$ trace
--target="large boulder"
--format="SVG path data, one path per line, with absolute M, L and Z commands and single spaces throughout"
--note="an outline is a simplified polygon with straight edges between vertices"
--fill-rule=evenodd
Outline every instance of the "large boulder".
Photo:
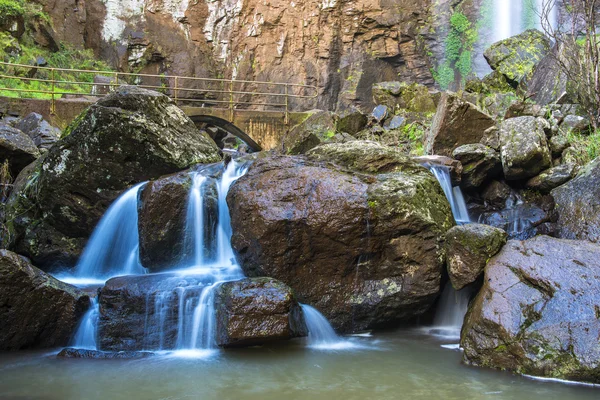
M 7 250 L 0 250 L 0 350 L 16 350 L 29 348 L 52 347 L 64 346 L 68 344 L 77 326 L 78 322 L 90 304 L 88 295 L 72 286 L 59 281 L 35 267 L 25 258 Z
M 548 193 L 553 189 L 567 182 L 573 178 L 577 171 L 577 168 L 575 164 L 562 164 L 549 169 L 532 178 L 526 182 L 525 186 L 529 189 L 535 190 L 542 193 Z
M 572 88 L 573 85 L 569 82 L 569 78 L 560 65 L 568 65 L 568 61 L 565 57 L 564 51 L 560 51 L 556 44 L 549 53 L 544 56 L 534 68 L 529 78 L 522 81 L 519 89 L 526 94 L 526 98 L 530 99 L 537 104 L 544 105 L 569 102 L 575 102 L 577 97 Z
M 39 151 L 32 140 L 26 135 L 18 129 L 5 125 L 0 125 L 0 163 L 4 162 L 4 160 L 8 160 L 9 170 L 12 177 L 16 177 L 22 169 L 37 159 L 40 155 Z
M 547 124 L 544 119 L 528 116 L 511 118 L 502 122 L 500 129 L 500 134 L 499 138 L 501 146 L 500 150 L 505 178 L 508 180 L 517 180 L 529 178 L 537 175 L 542 171 L 552 166 L 552 159 L 547 140 L 545 131 Z
M 380 325 L 388 325 L 421 314 L 432 305 L 440 289 L 444 234 L 454 224 L 450 208 L 441 188 L 431 173 L 393 149 L 370 142 L 355 141 L 344 144 L 328 144 L 317 147 L 306 156 L 269 156 L 256 160 L 246 175 L 233 184 L 228 195 L 233 232 L 232 245 L 247 276 L 271 276 L 289 285 L 295 292 L 301 302 L 316 305 L 340 331 L 349 332 Z
M 483 271 L 489 259 L 500 251 L 506 242 L 507 236 L 506 231 L 486 225 L 478 224 L 465 224 L 467 225 L 456 226 L 449 230 L 446 235 L 446 249 L 448 274 L 453 287 L 457 290 L 461 290 L 466 286 L 476 281 Z
M 468 189 L 478 188 L 483 184 L 496 177 L 502 173 L 502 166 L 499 153 L 489 147 L 479 143 L 460 146 L 453 151 L 452 156 L 461 163 L 463 167 L 461 179 L 461 187 Z
M 373 85 L 373 99 L 375 104 L 388 106 L 393 111 L 399 109 L 420 113 L 428 113 L 436 111 L 436 104 L 434 95 L 427 86 L 416 83 L 396 82 L 381 82 Z
M 121 193 L 133 184 L 176 172 L 198 163 L 210 163 L 220 161 L 219 150 L 211 139 L 197 130 L 193 122 L 167 97 L 161 94 L 135 87 L 121 87 L 118 91 L 100 100 L 85 111 L 66 129 L 65 136 L 42 158 L 19 179 L 7 204 L 7 215 L 11 244 L 18 252 L 30 257 L 43 268 L 51 268 L 54 264 L 73 265 L 91 232 L 111 202 Z
M 235 347 L 257 345 L 269 342 L 307 336 L 308 333 L 301 309 L 291 289 L 283 283 L 270 278 L 248 278 L 244 280 L 224 283 L 217 290 L 215 297 L 216 327 L 216 337 L 217 345 L 221 347 Z
M 20 130 L 29 136 L 40 150 L 47 150 L 59 140 L 61 133 L 60 129 L 52 126 L 45 120 L 44 121 L 43 116 L 37 113 L 31 113 L 15 124 L 15 128 Z
M 354 139 L 351 136 L 336 132 L 336 124 L 332 112 L 316 110 L 312 112 L 308 118 L 299 124 L 293 127 L 283 138 L 282 147 L 287 154 L 303 154 L 322 143 L 345 141 Z
M 447 156 L 451 156 L 453 150 L 462 145 L 480 142 L 484 136 L 484 132 L 495 124 L 493 118 L 479 109 L 478 107 L 473 104 L 463 100 L 455 94 L 449 93 L 444 93 L 441 97 L 432 124 L 431 128 L 427 135 L 425 142 L 426 153 Z
M 101 290 L 99 298 L 100 316 L 98 329 L 99 349 L 105 351 L 125 351 L 158 350 L 214 345 L 229 347 L 253 345 L 307 335 L 299 305 L 290 289 L 280 282 L 267 278 L 251 279 L 214 285 L 207 275 L 186 275 L 170 273 L 120 277 L 109 280 Z M 215 314 L 207 315 L 206 323 L 197 320 L 195 312 L 204 291 L 208 291 L 208 306 L 214 305 Z M 207 334 L 204 329 L 211 327 L 215 330 Z M 198 330 L 194 327 L 199 321 Z
M 464 349 L 464 361 L 470 364 L 507 370 L 523 374 L 600 383 L 600 348 L 598 344 L 598 333 L 600 329 L 600 247 L 589 242 L 554 239 L 546 236 L 540 236 L 527 241 L 509 241 L 502 251 L 489 262 L 485 270 L 484 285 L 469 309 L 462 332 L 461 345 Z
M 535 30 L 528 30 L 520 34 L 493 44 L 484 53 L 485 58 L 492 69 L 504 75 L 507 80 L 515 87 L 525 78 L 530 76 L 536 64 L 548 54 L 551 48 L 551 42 L 542 32 Z
M 558 236 L 562 238 L 571 239 L 589 240 L 596 243 L 600 242 L 600 214 L 598 211 L 600 208 L 600 157 L 582 169 L 577 177 L 569 182 L 553 190 L 551 193 L 555 200 L 558 213 Z

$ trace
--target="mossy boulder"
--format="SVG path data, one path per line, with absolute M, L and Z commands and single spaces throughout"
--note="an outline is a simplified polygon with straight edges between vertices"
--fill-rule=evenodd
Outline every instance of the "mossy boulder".
M 336 116 L 335 121 L 335 128 L 337 132 L 343 132 L 354 136 L 361 131 L 367 126 L 368 120 L 368 116 L 358 109 L 351 108 L 346 110 L 345 110 Z
M 320 144 L 334 142 L 342 142 L 355 139 L 353 137 L 344 132 L 338 133 L 336 130 L 336 125 L 334 116 L 331 112 L 317 110 L 311 112 L 310 116 L 305 120 L 291 129 L 284 137 L 282 143 L 282 147 L 287 154 L 303 154 Z
M 489 147 L 482 144 L 471 144 L 458 147 L 453 151 L 452 156 L 462 164 L 461 186 L 465 189 L 472 189 L 477 188 L 488 182 L 502 173 L 502 166 L 499 153 Z
M 423 313 L 432 305 L 439 292 L 444 255 L 443 242 L 445 233 L 454 223 L 449 205 L 438 182 L 429 171 L 394 150 L 372 143 L 355 141 L 343 144 L 327 144 L 317 147 L 304 156 L 269 156 L 256 160 L 246 175 L 233 184 L 228 195 L 233 232 L 232 245 L 247 276 L 270 276 L 283 282 L 292 288 L 301 302 L 316 305 L 341 332 L 349 332 L 382 325 L 393 325 Z
M 135 87 L 121 87 L 118 91 L 100 100 L 81 114 L 65 131 L 66 136 L 54 145 L 43 158 L 19 178 L 20 182 L 11 195 L 6 208 L 6 219 L 10 229 L 11 247 L 30 258 L 44 269 L 59 265 L 73 265 L 93 229 L 112 201 L 131 185 L 185 169 L 195 164 L 216 162 L 221 160 L 219 150 L 211 139 L 199 132 L 192 121 L 165 95 Z
M 550 40 L 541 32 L 536 30 L 528 30 L 520 34 L 493 44 L 484 53 L 485 58 L 492 69 L 502 74 L 513 87 L 517 87 L 519 83 L 525 78 L 530 76 L 534 68 L 549 52 L 551 48 Z
M 398 82 L 381 82 L 373 85 L 373 99 L 375 104 L 387 106 L 391 111 L 401 109 L 406 110 L 410 112 L 425 113 L 435 112 L 436 108 L 435 96 L 430 92 L 430 88 L 424 85 L 416 83 Z
M 243 280 L 232 282 L 227 282 L 219 286 L 215 294 L 216 330 L 216 337 L 217 345 L 221 347 L 241 347 L 259 345 L 275 341 L 286 340 L 297 337 L 306 337 L 308 333 L 301 308 L 294 295 L 293 291 L 283 283 L 271 278 L 248 278 Z
M 507 240 L 507 234 L 503 230 L 486 225 L 478 224 L 468 224 L 454 227 L 447 232 L 446 237 L 447 268 L 451 283 L 456 290 L 460 290 L 477 280 L 483 272 L 486 265 L 490 258 L 498 253 Z
M 524 117 L 511 118 L 501 122 L 499 138 L 501 147 L 500 151 L 501 155 L 504 174 L 507 180 L 518 180 L 532 177 L 537 175 L 542 171 L 552 166 L 552 159 L 547 140 L 545 130 L 549 125 L 544 119 L 534 117 L 526 116 Z
M 88 295 L 74 287 L 59 281 L 35 267 L 26 258 L 7 250 L 0 250 L 0 322 L 0 350 L 14 350 L 36 348 L 47 348 L 67 345 L 75 331 L 79 320 L 90 304 Z
M 511 241 L 494 257 L 487 264 L 482 288 L 469 308 L 462 331 L 461 346 L 464 350 L 464 361 L 468 364 L 505 370 L 521 374 L 589 382 L 600 383 L 600 348 L 598 344 L 598 333 L 600 329 L 600 247 L 590 242 L 555 239 L 547 236 L 539 236 L 526 241 Z
M 543 193 L 548 193 L 552 190 L 564 184 L 573 178 L 576 174 L 578 167 L 574 164 L 562 164 L 544 171 L 527 181 L 525 185 L 528 189 Z
M 596 243 L 600 243 L 600 214 L 598 211 L 600 208 L 600 157 L 586 166 L 581 170 L 576 178 L 551 191 L 551 193 L 555 200 L 557 210 L 559 215 L 558 224 L 558 236 L 562 238 L 571 239 L 588 240 Z

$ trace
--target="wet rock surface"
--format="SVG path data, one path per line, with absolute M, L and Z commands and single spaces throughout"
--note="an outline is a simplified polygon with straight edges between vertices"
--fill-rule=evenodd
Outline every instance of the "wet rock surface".
M 543 235 L 527 241 L 509 241 L 500 253 L 490 260 L 485 271 L 484 285 L 469 309 L 462 332 L 461 345 L 464 349 L 464 361 L 470 364 L 507 370 L 523 374 L 600 383 L 600 351 L 598 345 L 600 298 L 600 247 L 590 242 L 555 239 Z
M 476 281 L 483 272 L 488 260 L 498 252 L 506 242 L 507 236 L 506 231 L 486 225 L 478 224 L 465 224 L 467 225 L 456 226 L 447 231 L 445 244 L 446 248 L 447 266 L 451 283 L 456 290 L 461 290 L 466 286 Z
M 224 347 L 239 347 L 257 345 L 279 340 L 285 340 L 297 337 L 307 336 L 307 330 L 301 309 L 291 289 L 283 283 L 270 278 L 250 278 L 239 281 L 223 283 L 217 290 L 215 295 L 216 329 L 217 345 Z
M 577 170 L 576 165 L 572 164 L 564 164 L 554 167 L 540 173 L 540 174 L 526 182 L 525 186 L 530 189 L 544 193 L 548 193 L 553 189 L 564 184 L 573 178 L 576 174 Z
M 455 94 L 449 93 L 444 93 L 441 97 L 432 124 L 430 133 L 428 131 L 425 141 L 425 147 L 428 154 L 433 154 L 445 156 L 451 156 L 453 150 L 462 145 L 475 143 L 479 143 L 483 137 L 485 131 L 494 125 L 494 121 L 492 117 L 482 111 L 475 105 L 463 100 Z
M 29 257 L 44 269 L 49 269 L 58 264 L 73 265 L 93 229 L 111 202 L 130 185 L 182 170 L 196 163 L 208 163 L 220 161 L 219 149 L 207 136 L 200 134 L 191 120 L 167 96 L 135 87 L 121 87 L 118 91 L 100 100 L 79 116 L 67 129 L 64 138 L 49 150 L 47 154 L 19 178 L 7 205 L 11 248 Z
M 598 211 L 600 207 L 600 158 L 596 160 L 584 167 L 576 178 L 565 184 L 553 190 L 551 193 L 555 200 L 558 214 L 558 236 L 562 238 L 571 239 L 589 240 L 596 243 L 600 242 L 600 214 Z
M 25 258 L 6 250 L 0 250 L 0 322 L 0 350 L 15 350 L 31 348 L 45 348 L 63 346 L 68 343 L 76 328 L 79 320 L 89 306 L 89 299 L 88 295 L 72 286 L 59 281 L 36 268 Z
M 57 357 L 60 358 L 89 359 L 139 359 L 151 357 L 155 353 L 143 351 L 143 352 L 126 351 L 114 352 L 108 352 L 93 350 L 73 348 L 65 348 L 58 353 Z
M 444 233 L 454 224 L 448 203 L 436 179 L 427 170 L 391 149 L 373 143 L 356 141 L 351 143 L 323 145 L 312 150 L 307 157 L 269 156 L 257 160 L 245 175 L 231 187 L 228 198 L 231 213 L 233 233 L 232 245 L 247 276 L 271 276 L 289 285 L 303 303 L 312 304 L 323 312 L 337 329 L 343 332 L 357 331 L 372 326 L 393 324 L 420 314 L 431 306 L 440 289 Z

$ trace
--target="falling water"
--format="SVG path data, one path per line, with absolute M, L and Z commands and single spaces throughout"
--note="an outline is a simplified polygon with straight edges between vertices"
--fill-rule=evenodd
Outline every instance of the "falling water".
M 199 173 L 192 173 L 193 182 L 188 203 L 186 225 L 186 242 L 188 242 L 188 247 L 193 247 L 193 265 L 200 266 L 204 264 L 204 214 L 202 198 L 202 188 L 207 178 Z
M 355 344 L 338 336 L 326 317 L 321 314 L 316 308 L 301 303 L 301 306 L 306 324 L 309 332 L 308 337 L 308 346 L 312 348 L 323 350 L 337 350 L 355 347 Z
M 434 328 L 430 330 L 430 333 L 450 339 L 459 339 L 464 318 L 468 309 L 470 293 L 466 288 L 459 291 L 455 290 L 449 281 L 446 285 L 439 301 L 439 305 L 434 320 Z
M 72 342 L 72 347 L 82 349 L 93 350 L 97 350 L 97 344 L 96 340 L 97 332 L 97 326 L 99 315 L 99 305 L 97 296 L 90 299 L 91 303 L 90 308 L 85 314 L 80 323 Z
M 138 200 L 138 193 L 144 184 L 144 182 L 133 187 L 120 196 L 109 208 L 93 232 L 76 267 L 74 276 L 75 280 L 100 280 L 104 281 L 115 276 L 134 274 L 144 274 L 145 270 L 139 260 L 138 216 L 137 212 Z
M 450 204 L 453 215 L 457 224 L 465 224 L 470 222 L 470 220 L 463 194 L 459 187 L 452 187 L 451 179 L 450 175 L 449 168 L 443 166 L 433 165 L 427 165 L 427 166 L 437 179 L 439 182 Z

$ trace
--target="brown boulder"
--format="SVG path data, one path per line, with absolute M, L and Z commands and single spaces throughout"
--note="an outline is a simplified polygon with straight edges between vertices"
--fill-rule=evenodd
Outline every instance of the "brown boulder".
M 67 345 L 77 326 L 79 320 L 89 306 L 89 299 L 88 295 L 72 286 L 59 281 L 35 267 L 25 258 L 7 250 L 0 250 L 0 350 L 16 350 L 28 348 L 54 347 Z

